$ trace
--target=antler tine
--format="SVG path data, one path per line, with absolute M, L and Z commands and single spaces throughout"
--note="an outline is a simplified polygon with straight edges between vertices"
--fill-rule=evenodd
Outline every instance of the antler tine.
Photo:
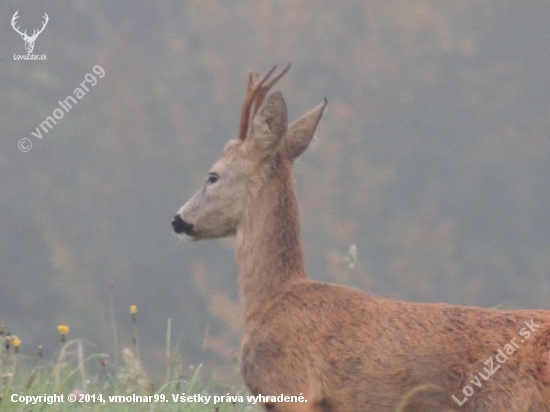
M 16 21 L 19 17 L 18 12 L 19 14 L 18 9 L 14 14 L 12 18 L 12 21 L 11 22 L 13 26 L 16 22 Z
M 250 110 L 254 99 L 254 95 L 255 91 L 254 87 L 254 73 L 251 71 L 249 74 L 249 79 L 246 93 L 242 108 L 240 124 L 239 139 L 241 140 L 245 140 L 248 130 L 248 122 Z
M 266 95 L 271 88 L 290 68 L 290 63 L 287 67 L 265 85 L 264 84 L 276 69 L 277 66 L 273 66 L 260 80 L 257 73 L 250 72 L 247 90 L 242 110 L 241 117 L 239 137 L 240 140 L 245 140 L 248 132 L 251 121 L 261 105 Z
M 41 29 L 37 30 L 36 36 L 38 36 L 45 28 L 49 20 L 49 15 L 48 17 L 47 13 L 44 13 L 44 17 L 43 15 L 44 20 L 43 27 Z M 33 35 L 34 36 L 35 36 L 34 32 Z
M 263 103 L 264 99 L 266 95 L 276 82 L 282 78 L 286 73 L 289 69 L 291 65 L 290 66 L 290 62 L 281 72 L 265 85 L 263 83 L 275 69 L 276 67 L 275 65 L 270 72 L 263 78 L 259 85 L 258 90 L 255 96 L 253 109 L 251 115 L 252 119 L 257 112 Z
M 290 62 L 283 70 L 266 85 L 264 87 L 268 90 L 279 80 L 287 73 L 291 66 Z M 276 66 L 274 66 L 272 70 L 268 73 L 270 74 L 275 70 Z
M 15 31 L 21 35 L 26 35 L 26 29 L 25 32 L 21 32 L 19 29 L 20 25 L 16 27 L 17 22 L 15 21 L 19 18 L 18 9 L 14 15 L 13 15 L 11 23 L 12 23 L 12 27 L 13 27 Z

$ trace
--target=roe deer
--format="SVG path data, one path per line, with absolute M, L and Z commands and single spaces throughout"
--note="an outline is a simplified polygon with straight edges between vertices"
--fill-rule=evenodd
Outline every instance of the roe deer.
M 291 169 L 293 162 L 308 146 L 326 105 L 326 100 L 287 127 L 287 109 L 281 92 L 274 92 L 263 102 L 270 88 L 288 71 L 288 67 L 270 81 L 275 67 L 263 77 L 251 73 L 243 106 L 238 139 L 228 141 L 218 161 L 210 169 L 203 187 L 179 210 L 172 223 L 174 231 L 196 240 L 236 235 L 240 296 L 245 328 L 241 351 L 240 366 L 243 379 L 252 394 L 256 395 L 267 411 L 439 412 L 452 411 L 550 411 L 550 312 L 533 310 L 505 311 L 440 304 L 423 304 L 389 300 L 341 286 L 312 281 L 305 270 L 296 197 Z M 281 396 L 304 396 L 305 402 L 287 402 Z

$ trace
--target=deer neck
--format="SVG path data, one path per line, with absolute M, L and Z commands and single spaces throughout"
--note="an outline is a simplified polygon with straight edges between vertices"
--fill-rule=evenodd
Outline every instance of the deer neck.
M 305 268 L 300 236 L 299 217 L 290 164 L 282 164 L 283 160 L 278 157 L 274 160 L 280 167 L 272 167 L 267 182 L 258 192 L 245 214 L 243 221 L 237 231 L 237 259 L 240 269 L 239 283 L 240 293 L 240 300 L 245 317 L 245 323 L 248 324 L 268 306 L 276 297 L 295 284 L 309 280 Z

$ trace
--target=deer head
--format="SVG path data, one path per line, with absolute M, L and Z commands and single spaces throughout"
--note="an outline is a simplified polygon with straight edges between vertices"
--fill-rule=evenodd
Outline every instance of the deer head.
M 289 69 L 289 65 L 270 81 L 276 67 L 260 78 L 256 73 L 250 73 L 246 94 L 243 105 L 238 139 L 230 140 L 225 147 L 219 159 L 210 169 L 203 187 L 179 210 L 172 222 L 175 233 L 188 235 L 194 240 L 223 237 L 235 234 L 246 213 L 253 213 L 251 207 L 267 180 L 275 178 L 279 169 L 284 168 L 290 169 L 293 160 L 303 152 L 311 141 L 316 126 L 326 104 L 326 99 L 314 109 L 287 127 L 287 108 L 281 92 L 274 92 L 263 102 L 265 97 L 271 88 Z
M 22 33 L 19 29 L 19 26 L 16 27 L 16 21 L 19 16 L 17 10 L 11 19 L 12 26 L 15 31 L 20 34 L 22 38 L 25 42 L 25 46 L 27 53 L 31 54 L 34 48 L 35 42 L 40 33 L 44 30 L 49 20 L 48 14 L 44 13 L 45 20 L 41 29 L 39 30 L 34 30 L 32 35 L 30 36 L 27 35 L 26 30 Z

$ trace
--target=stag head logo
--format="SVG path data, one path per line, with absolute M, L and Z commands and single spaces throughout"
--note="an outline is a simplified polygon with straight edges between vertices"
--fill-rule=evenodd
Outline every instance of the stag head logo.
M 17 10 L 11 19 L 12 26 L 15 31 L 20 34 L 22 38 L 25 42 L 25 46 L 27 53 L 31 54 L 34 48 L 35 42 L 40 33 L 44 30 L 49 20 L 48 14 L 44 13 L 44 18 L 45 20 L 41 29 L 39 30 L 34 30 L 32 35 L 30 36 L 27 35 L 27 29 L 23 32 L 19 31 L 19 26 L 16 27 L 16 21 L 19 16 Z

